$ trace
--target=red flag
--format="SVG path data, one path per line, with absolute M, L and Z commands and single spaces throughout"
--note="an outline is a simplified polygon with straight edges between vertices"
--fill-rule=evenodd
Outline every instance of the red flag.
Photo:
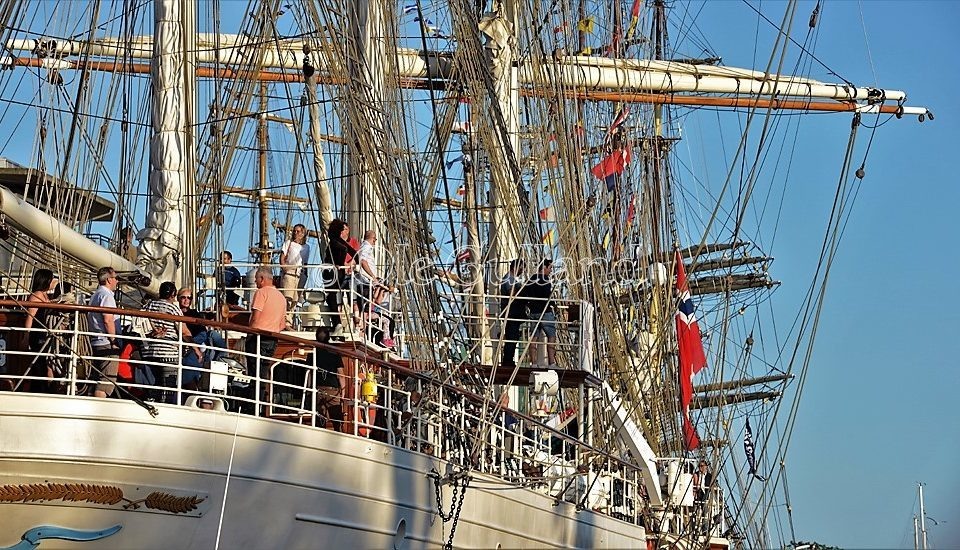
M 706 360 L 703 348 L 699 329 L 694 312 L 695 308 L 690 296 L 682 259 L 679 250 L 675 252 L 676 274 L 677 278 L 676 285 L 678 300 L 678 307 L 676 315 L 676 326 L 680 366 L 679 371 L 681 395 L 681 410 L 683 417 L 685 441 L 687 450 L 693 450 L 699 446 L 699 439 L 690 418 L 689 407 L 692 401 L 693 387 L 692 376 L 706 366 Z
M 470 260 L 472 256 L 472 252 L 469 248 L 465 248 L 457 255 L 455 259 L 455 263 L 457 263 Z
M 590 170 L 597 179 L 604 180 L 609 176 L 622 173 L 631 160 L 630 148 L 617 149 Z

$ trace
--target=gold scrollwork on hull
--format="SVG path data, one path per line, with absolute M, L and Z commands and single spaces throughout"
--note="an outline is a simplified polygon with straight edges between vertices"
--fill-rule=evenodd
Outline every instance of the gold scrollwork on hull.
M 198 495 L 180 496 L 161 491 L 152 491 L 144 499 L 132 500 L 125 497 L 122 489 L 114 486 L 80 483 L 33 483 L 35 484 L 0 485 L 0 502 L 14 503 L 19 502 L 29 503 L 61 500 L 67 502 L 84 502 L 103 505 L 114 505 L 124 501 L 123 509 L 136 510 L 142 505 L 149 509 L 179 514 L 193 512 L 206 498 Z

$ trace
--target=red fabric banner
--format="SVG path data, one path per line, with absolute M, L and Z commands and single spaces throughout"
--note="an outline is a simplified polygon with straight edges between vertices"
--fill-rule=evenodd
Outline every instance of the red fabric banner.
M 699 445 L 699 438 L 690 418 L 689 407 L 692 401 L 693 391 L 692 377 L 707 365 L 699 329 L 695 315 L 695 308 L 690 296 L 681 254 L 677 250 L 675 255 L 676 271 L 676 287 L 678 299 L 678 307 L 676 315 L 676 326 L 678 346 L 680 387 L 681 391 L 681 410 L 683 417 L 685 442 L 687 450 L 696 449 Z

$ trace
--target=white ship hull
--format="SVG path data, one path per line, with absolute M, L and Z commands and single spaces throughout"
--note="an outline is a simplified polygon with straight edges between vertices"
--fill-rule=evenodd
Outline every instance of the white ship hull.
M 156 419 L 132 402 L 5 393 L 0 401 L 0 480 L 1 548 L 17 544 L 24 533 L 43 525 L 97 532 L 118 525 L 122 529 L 94 542 L 41 541 L 41 547 L 134 548 L 216 548 L 264 548 L 411 548 L 443 546 L 453 524 L 438 517 L 432 470 L 445 470 L 439 459 L 355 436 L 284 422 L 226 413 L 161 405 Z M 644 528 L 587 510 L 577 511 L 574 505 L 482 475 L 475 476 L 465 497 L 454 540 L 457 548 L 541 548 L 546 547 L 647 548 Z M 450 487 L 443 487 L 444 513 L 451 509 Z M 23 492 L 17 500 L 10 491 Z

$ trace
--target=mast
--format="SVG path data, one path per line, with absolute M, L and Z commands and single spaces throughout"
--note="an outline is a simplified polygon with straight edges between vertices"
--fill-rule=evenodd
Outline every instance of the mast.
M 259 243 L 257 253 L 258 262 L 263 265 L 270 264 L 272 246 L 270 242 L 270 233 L 269 212 L 267 198 L 267 171 L 268 130 L 266 114 L 268 110 L 267 99 L 267 83 L 261 81 L 260 88 L 260 113 L 257 119 L 258 151 L 258 191 L 257 202 L 259 221 Z
M 481 19 L 479 26 L 481 31 L 487 38 L 484 47 L 493 82 L 495 103 L 492 107 L 493 112 L 480 114 L 481 120 L 493 117 L 493 124 L 485 129 L 500 147 L 488 147 L 487 151 L 490 156 L 490 237 L 488 257 L 495 268 L 498 264 L 520 256 L 518 228 L 522 224 L 519 200 L 517 194 L 519 179 L 515 156 L 519 149 L 519 111 L 518 72 L 514 67 L 516 40 L 515 36 L 517 11 L 515 0 L 501 0 L 494 4 L 493 11 Z
M 649 175 L 649 189 L 644 192 L 649 203 L 649 225 L 647 233 L 648 253 L 656 257 L 665 252 L 665 236 L 661 236 L 664 180 L 662 169 L 662 159 L 669 145 L 668 141 L 663 139 L 663 104 L 653 103 L 653 138 L 641 140 L 642 156 L 648 157 Z M 671 276 L 665 274 L 661 264 L 651 264 L 651 272 L 660 271 L 660 276 L 652 277 L 652 283 L 657 286 L 652 290 L 648 313 L 649 331 L 660 344 L 651 348 L 647 367 L 651 380 L 657 380 L 661 363 L 673 356 L 666 348 L 675 339 L 665 337 L 668 324 L 660 324 L 666 317 L 664 311 L 671 295 Z M 654 422 L 659 425 L 659 432 L 667 447 L 659 450 L 663 452 L 683 439 L 677 436 L 675 414 L 669 414 L 675 410 L 675 389 L 668 385 L 665 392 L 666 400 L 661 399 L 658 406 L 654 404 Z M 663 0 L 655 0 L 651 34 L 654 41 L 654 60 L 663 59 L 666 44 L 665 7 Z M 678 362 L 668 360 L 668 371 L 677 372 Z M 656 439 L 655 434 L 647 434 L 649 439 Z M 676 376 L 670 375 L 667 380 L 675 380 Z
M 925 520 L 925 512 L 923 496 L 923 483 L 918 482 L 919 506 L 920 536 L 921 550 L 927 550 L 927 534 Z
M 486 365 L 493 364 L 493 351 L 490 342 L 490 328 L 486 314 L 484 284 L 484 274 L 482 268 L 479 223 L 479 216 L 476 198 L 475 173 L 473 159 L 474 154 L 472 140 L 468 137 L 465 141 L 463 149 L 464 204 L 466 219 L 467 248 L 470 255 L 468 261 L 469 271 L 468 275 L 470 283 L 469 312 L 471 320 L 468 324 L 471 342 L 476 342 L 480 349 L 479 359 L 481 364 Z
M 193 287 L 197 282 L 198 255 L 203 246 L 198 240 L 197 214 L 198 210 L 197 175 L 197 153 L 195 127 L 193 123 L 196 119 L 197 107 L 196 81 L 197 25 L 197 2 L 186 1 L 181 3 L 184 9 L 183 56 L 183 91 L 185 119 L 183 129 L 185 144 L 183 151 L 185 164 L 183 205 L 186 213 L 183 219 L 184 232 L 180 281 L 179 287 Z
M 189 145 L 188 135 L 192 114 L 185 92 L 194 88 L 187 81 L 187 73 L 195 72 L 186 63 L 184 49 L 186 45 L 184 34 L 194 33 L 192 29 L 184 31 L 184 14 L 180 0 L 157 0 L 154 5 L 155 25 L 155 39 L 153 43 L 154 62 L 152 66 L 153 86 L 152 134 L 149 175 L 149 200 L 145 226 L 138 236 L 140 242 L 138 264 L 155 279 L 163 281 L 181 281 L 192 272 L 193 267 L 183 270 L 184 261 L 193 257 L 186 250 L 184 235 L 187 228 L 184 211 L 185 199 L 195 195 L 189 186 L 193 179 L 188 177 Z
M 385 23 L 382 3 L 375 0 L 358 0 L 347 3 L 350 28 L 354 48 L 348 52 L 348 71 L 357 86 L 346 86 L 344 93 L 353 94 L 362 93 L 351 102 L 367 112 L 367 116 L 375 120 L 384 118 L 385 56 Z M 356 238 L 361 239 L 366 230 L 373 229 L 381 233 L 384 224 L 380 218 L 383 208 L 376 187 L 377 183 L 373 173 L 381 168 L 370 164 L 364 157 L 357 143 L 376 128 L 387 128 L 383 120 L 371 128 L 359 128 L 345 122 L 345 129 L 349 139 L 349 174 L 346 179 L 345 208 L 346 220 Z M 378 263 L 383 264 L 382 253 Z M 349 120 L 344 115 L 341 120 Z
M 913 517 L 914 542 L 914 550 L 920 550 L 919 541 L 919 527 L 918 518 L 916 514 Z
M 309 116 L 311 145 L 313 149 L 313 165 L 315 182 L 314 186 L 318 212 L 321 225 L 317 230 L 319 235 L 325 235 L 328 227 L 333 218 L 331 195 L 327 183 L 327 174 L 322 145 L 323 137 L 321 129 L 317 85 L 316 66 L 311 58 L 311 46 L 305 42 L 303 49 L 304 53 L 304 63 L 303 68 L 306 98 Z

